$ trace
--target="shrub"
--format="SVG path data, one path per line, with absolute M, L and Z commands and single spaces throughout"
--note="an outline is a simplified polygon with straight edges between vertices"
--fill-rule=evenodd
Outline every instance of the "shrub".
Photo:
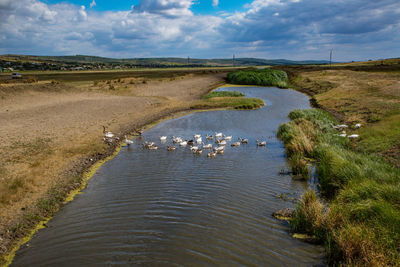
M 229 73 L 227 77 L 228 82 L 235 84 L 251 85 L 268 86 L 276 86 L 282 88 L 287 88 L 288 77 L 286 72 L 279 70 L 265 69 L 260 70 L 242 70 Z

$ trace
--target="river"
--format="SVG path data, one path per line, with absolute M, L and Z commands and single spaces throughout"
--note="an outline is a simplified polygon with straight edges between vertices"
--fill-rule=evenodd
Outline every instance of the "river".
M 267 103 L 262 109 L 246 111 L 223 110 L 194 113 L 160 123 L 146 132 L 129 147 L 123 147 L 116 157 L 103 165 L 89 182 L 86 189 L 75 200 L 63 207 L 49 223 L 47 228 L 40 230 L 29 243 L 18 251 L 12 266 L 106 266 L 111 265 L 198 266 L 324 266 L 323 248 L 291 238 L 287 224 L 272 217 L 272 212 L 285 207 L 294 207 L 294 202 L 282 200 L 281 195 L 299 197 L 308 184 L 294 180 L 288 175 L 278 175 L 281 168 L 286 166 L 284 145 L 276 137 L 276 130 L 281 123 L 288 121 L 287 116 L 291 110 L 310 108 L 307 96 L 289 89 L 254 87 L 226 88 L 222 90 L 238 90 L 250 97 L 260 97 Z M 208 158 L 206 152 L 200 155 L 194 155 L 189 148 L 178 147 L 175 151 L 167 151 L 166 146 L 171 145 L 170 136 L 179 136 L 192 140 L 194 134 L 200 134 L 204 137 L 215 132 L 233 136 L 233 141 L 240 137 L 249 139 L 249 143 L 236 147 L 227 146 L 223 155 L 218 155 L 214 158 Z M 159 149 L 152 151 L 142 148 L 143 141 L 155 141 Z M 267 141 L 267 147 L 256 147 L 256 139 Z M 168 135 L 167 143 L 161 144 L 158 137 Z

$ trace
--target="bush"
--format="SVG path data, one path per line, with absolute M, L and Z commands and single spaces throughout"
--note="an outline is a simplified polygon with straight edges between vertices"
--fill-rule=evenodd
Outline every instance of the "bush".
M 235 84 L 249 85 L 270 86 L 276 86 L 282 88 L 287 88 L 288 77 L 286 72 L 279 70 L 265 69 L 260 70 L 242 70 L 229 73 L 227 77 L 228 82 Z

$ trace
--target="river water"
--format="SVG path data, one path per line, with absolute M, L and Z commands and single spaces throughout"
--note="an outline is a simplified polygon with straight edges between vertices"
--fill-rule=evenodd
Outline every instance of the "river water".
M 272 212 L 285 207 L 295 207 L 293 202 L 281 200 L 280 195 L 298 197 L 308 185 L 278 173 L 286 165 L 284 145 L 276 138 L 276 131 L 280 123 L 286 122 L 288 113 L 294 109 L 310 108 L 308 98 L 304 95 L 292 90 L 283 90 L 275 88 L 247 87 L 243 88 L 226 88 L 222 90 L 240 90 L 250 97 L 260 97 L 268 104 L 261 109 L 248 111 L 225 110 L 195 113 L 162 122 L 145 133 L 129 147 L 123 147 L 117 156 L 103 165 L 89 182 L 87 188 L 70 203 L 61 209 L 45 228 L 35 235 L 30 242 L 18 251 L 12 266 L 108 266 L 112 265 L 191 266 L 306 266 L 324 265 L 322 248 L 292 238 L 288 232 L 288 224 L 271 217 Z M 233 141 L 240 137 L 249 139 L 249 143 L 236 147 L 227 146 L 224 155 L 219 155 L 215 158 L 208 158 L 205 151 L 202 155 L 194 155 L 189 148 L 178 147 L 176 151 L 167 151 L 166 146 L 171 144 L 170 136 L 179 136 L 192 140 L 194 134 L 200 134 L 204 137 L 215 132 L 233 136 Z M 155 141 L 160 149 L 153 151 L 142 148 L 143 141 Z M 267 147 L 256 147 L 256 139 L 267 141 Z M 168 135 L 168 142 L 162 145 L 158 138 L 163 135 Z

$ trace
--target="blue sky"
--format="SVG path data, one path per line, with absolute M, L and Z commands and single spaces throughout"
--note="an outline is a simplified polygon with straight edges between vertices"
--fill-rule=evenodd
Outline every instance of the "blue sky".
M 400 57 L 400 2 L 396 0 L 245 0 L 68 0 L 0 0 L 0 54 L 9 53 L 39 55 L 69 55 L 82 54 L 121 58 L 144 57 L 160 57 L 229 58 L 234 54 L 238 57 L 255 57 L 271 59 L 283 58 L 295 60 L 312 59 L 329 59 L 329 51 L 333 48 L 333 59 L 339 61 L 348 61 Z
M 190 9 L 196 14 L 215 14 L 221 11 L 227 12 L 244 11 L 244 5 L 252 2 L 253 1 L 239 0 L 219 0 L 217 6 L 213 6 L 213 0 L 205 0 L 201 1 L 193 1 L 193 5 Z M 96 6 L 92 6 L 93 10 L 100 11 L 109 11 L 130 10 L 133 5 L 138 5 L 141 0 L 112 0 L 114 1 L 106 0 L 95 0 Z M 55 4 L 68 2 L 79 6 L 83 5 L 89 8 L 92 1 L 90 0 L 45 0 L 41 2 L 48 4 Z

